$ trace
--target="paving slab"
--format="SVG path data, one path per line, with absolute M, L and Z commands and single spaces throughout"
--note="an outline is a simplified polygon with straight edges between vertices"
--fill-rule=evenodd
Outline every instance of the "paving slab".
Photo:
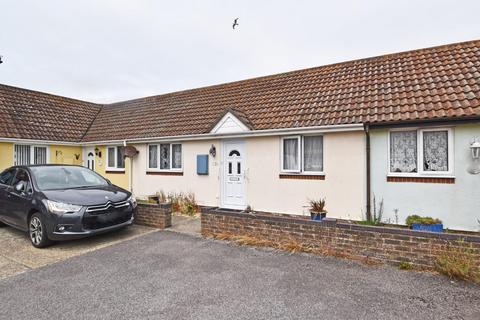
M 187 234 L 194 236 L 201 236 L 201 220 L 199 215 L 193 217 L 182 215 L 175 212 L 172 216 L 172 226 L 167 230 L 171 231 Z
M 67 259 L 79 255 L 130 239 L 157 230 L 149 227 L 134 225 L 123 229 L 109 233 L 83 239 L 63 242 L 57 242 L 48 248 L 38 249 L 32 246 L 26 233 L 20 231 L 9 227 L 0 227 L 0 279 Z

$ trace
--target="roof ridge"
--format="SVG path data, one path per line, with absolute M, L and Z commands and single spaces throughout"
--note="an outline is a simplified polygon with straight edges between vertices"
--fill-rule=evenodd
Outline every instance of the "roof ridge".
M 128 103 L 161 97 L 166 97 L 190 92 L 210 89 L 218 87 L 234 85 L 252 81 L 277 77 L 297 73 L 320 69 L 339 65 L 356 63 L 357 62 L 388 58 L 388 57 L 401 56 L 417 52 L 439 50 L 439 49 L 448 48 L 456 46 L 476 43 L 480 43 L 480 39 L 474 39 L 476 40 L 471 40 L 433 46 L 414 49 L 398 52 L 389 53 L 385 54 L 356 59 L 347 60 L 323 65 L 294 70 L 267 75 L 221 83 L 203 86 L 181 90 L 148 96 L 136 98 L 115 102 L 104 104 L 104 106 L 114 106 L 118 104 Z
M 14 86 L 13 85 L 3 84 L 0 83 L 0 88 L 5 87 L 10 90 L 20 90 L 43 95 L 50 96 L 55 98 L 66 99 L 68 100 L 81 102 L 99 106 L 102 108 L 103 104 L 79 99 L 75 98 L 68 97 L 56 94 L 26 88 Z

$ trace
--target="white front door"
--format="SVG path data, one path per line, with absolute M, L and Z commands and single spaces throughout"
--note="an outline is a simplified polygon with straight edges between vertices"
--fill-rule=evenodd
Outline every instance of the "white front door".
M 246 158 L 244 141 L 225 141 L 223 144 L 222 178 L 222 207 L 226 208 L 243 210 L 246 206 L 246 195 L 245 176 Z
M 95 171 L 95 148 L 93 147 L 85 147 L 84 150 L 84 166 L 94 171 Z

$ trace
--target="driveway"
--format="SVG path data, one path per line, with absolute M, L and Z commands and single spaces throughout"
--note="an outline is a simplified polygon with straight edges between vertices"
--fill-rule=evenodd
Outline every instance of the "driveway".
M 371 267 L 340 259 L 302 254 L 288 254 L 266 249 L 242 247 L 219 241 L 209 240 L 169 231 L 158 231 L 36 270 L 17 275 L 0 281 L 0 319 L 267 319 L 480 319 L 480 287 L 462 282 L 452 282 L 444 277 L 426 273 L 403 271 L 390 267 Z
M 74 241 L 62 242 L 55 243 L 53 246 L 43 249 L 34 248 L 31 244 L 26 233 L 17 230 L 9 227 L 4 227 L 0 228 L 0 279 L 20 273 L 29 270 L 34 269 L 57 262 L 101 248 L 154 231 L 155 229 L 135 225 L 124 229 L 106 234 Z

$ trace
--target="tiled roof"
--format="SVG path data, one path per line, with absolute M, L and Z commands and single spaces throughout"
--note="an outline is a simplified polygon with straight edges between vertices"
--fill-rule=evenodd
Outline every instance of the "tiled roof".
M 81 140 L 97 115 L 101 109 L 101 105 L 76 100 L 24 89 L 4 85 L 0 85 L 0 138 L 12 138 L 42 140 L 76 142 Z
M 248 118 L 250 126 L 257 130 L 268 129 L 363 123 L 384 123 L 415 120 L 462 118 L 480 115 L 480 40 L 472 41 L 352 61 L 196 89 L 150 97 L 107 105 L 102 110 L 85 137 L 85 141 L 154 137 L 206 133 L 225 111 L 232 108 L 239 111 Z
M 99 105 L 6 86 L 0 86 L 0 137 L 22 138 L 70 141 L 101 141 L 208 133 L 225 112 L 230 110 L 254 130 L 369 123 L 395 123 L 400 121 L 455 119 L 474 117 L 480 118 L 480 40 L 472 41 L 363 59 L 224 84 L 149 97 L 106 105 Z

